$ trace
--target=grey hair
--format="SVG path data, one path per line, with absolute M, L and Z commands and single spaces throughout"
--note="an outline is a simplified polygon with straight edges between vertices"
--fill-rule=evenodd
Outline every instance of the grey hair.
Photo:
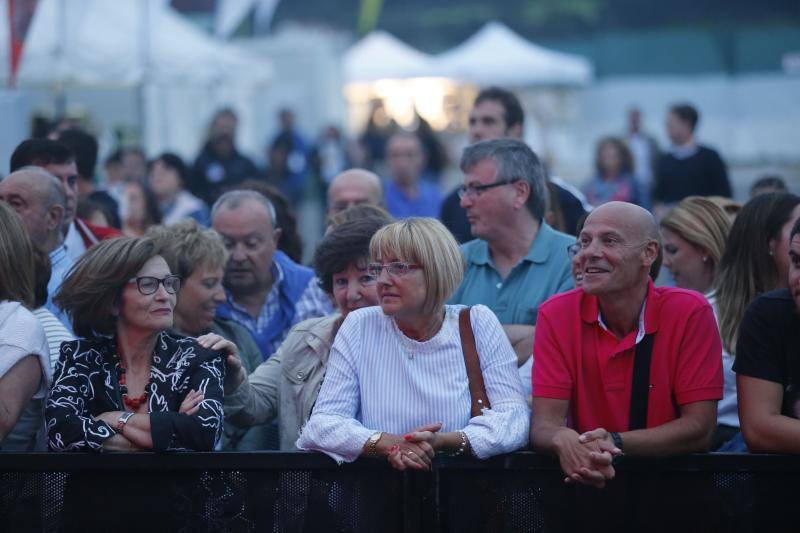
M 530 193 L 526 202 L 526 206 L 533 216 L 541 221 L 546 211 L 548 194 L 544 167 L 538 157 L 525 143 L 518 140 L 507 138 L 480 141 L 465 148 L 460 161 L 460 167 L 463 172 L 467 172 L 483 160 L 490 158 L 497 164 L 497 181 L 517 179 L 526 181 L 530 187 Z
M 61 181 L 54 175 L 42 167 L 31 165 L 27 165 L 13 172 L 5 177 L 8 178 L 17 175 L 34 175 L 44 180 L 48 195 L 45 199 L 45 209 L 49 209 L 52 205 L 59 205 L 66 208 L 66 194 L 65 189 Z
M 214 203 L 211 210 L 211 219 L 215 217 L 220 208 L 225 207 L 232 209 L 236 209 L 244 200 L 253 200 L 263 205 L 269 214 L 273 228 L 274 229 L 278 228 L 277 221 L 277 217 L 275 208 L 272 202 L 264 195 L 259 192 L 251 190 L 234 190 L 222 194 Z

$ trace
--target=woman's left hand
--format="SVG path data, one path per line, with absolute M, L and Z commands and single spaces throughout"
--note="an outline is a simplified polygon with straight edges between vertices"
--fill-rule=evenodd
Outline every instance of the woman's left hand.
M 434 451 L 438 450 L 438 432 L 442 429 L 443 425 L 441 422 L 439 423 L 424 425 L 416 428 L 404 436 L 404 439 L 409 442 L 419 443 L 427 443 Z
M 200 403 L 204 400 L 204 396 L 202 392 L 192 389 L 187 394 L 181 404 L 178 412 L 182 414 L 193 415 L 200 411 L 199 410 Z

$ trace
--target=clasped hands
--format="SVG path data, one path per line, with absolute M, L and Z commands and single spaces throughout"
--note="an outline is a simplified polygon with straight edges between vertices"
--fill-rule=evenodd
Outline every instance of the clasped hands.
M 435 453 L 443 446 L 443 434 L 438 433 L 444 424 L 436 423 L 421 426 L 404 435 L 399 435 L 384 433 L 376 445 L 378 455 L 386 457 L 390 465 L 396 469 L 402 471 L 407 469 L 424 470 L 430 470 Z
M 562 470 L 566 473 L 565 483 L 579 483 L 601 488 L 605 486 L 606 482 L 614 478 L 615 472 L 612 462 L 615 456 L 623 455 L 622 451 L 614 443 L 606 429 L 600 428 L 580 434 L 566 427 L 557 437 L 556 448 Z

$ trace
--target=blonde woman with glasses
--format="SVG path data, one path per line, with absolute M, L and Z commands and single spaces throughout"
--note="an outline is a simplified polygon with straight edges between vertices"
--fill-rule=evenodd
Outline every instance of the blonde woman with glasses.
M 486 397 L 475 410 L 467 371 L 459 321 L 462 306 L 445 304 L 463 278 L 464 261 L 455 239 L 439 221 L 429 218 L 412 218 L 383 227 L 371 240 L 369 272 L 377 279 L 378 306 L 350 312 L 338 333 L 331 350 L 327 373 L 311 417 L 299 436 L 297 448 L 324 452 L 339 462 L 350 462 L 361 456 L 386 458 L 394 468 L 428 470 L 437 451 L 485 458 L 524 447 L 529 425 L 529 413 L 516 368 L 516 356 L 495 315 L 483 305 L 473 306 L 468 312 Z

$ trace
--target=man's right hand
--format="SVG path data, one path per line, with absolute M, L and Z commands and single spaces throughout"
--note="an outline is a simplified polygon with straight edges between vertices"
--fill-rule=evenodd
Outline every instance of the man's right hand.
M 606 482 L 614 478 L 615 471 L 612 465 L 613 453 L 601 447 L 598 441 L 582 442 L 578 433 L 568 428 L 563 428 L 554 439 L 554 443 L 561 467 L 566 475 L 565 482 L 570 483 L 575 482 L 589 485 L 599 488 L 603 488 Z

